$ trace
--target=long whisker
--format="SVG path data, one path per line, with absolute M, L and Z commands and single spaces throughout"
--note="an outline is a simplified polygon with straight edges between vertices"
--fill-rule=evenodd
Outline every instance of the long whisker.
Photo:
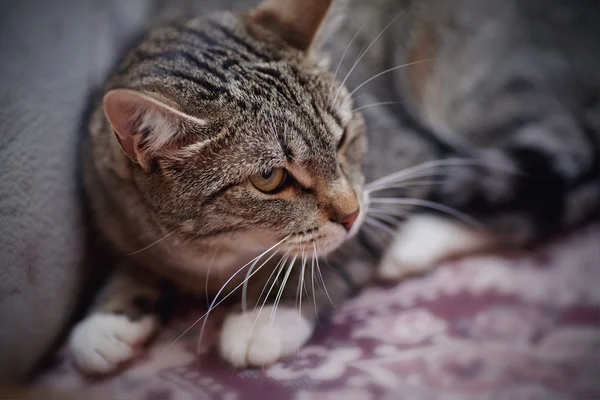
M 396 207 L 392 205 L 377 205 L 371 204 L 367 212 L 368 215 L 371 215 L 371 213 L 382 214 L 400 218 L 409 218 L 411 214 L 410 212 L 405 210 L 401 210 Z
M 205 294 L 206 302 L 208 305 L 209 301 L 209 298 L 208 289 L 210 274 L 217 254 L 221 246 L 220 243 L 216 248 L 211 259 L 207 272 L 207 274 L 205 280 Z
M 253 312 L 256 312 L 256 308 L 257 308 L 263 293 L 265 289 L 270 281 L 273 274 L 277 271 L 277 275 L 271 284 L 271 286 L 265 297 L 265 298 L 256 316 L 252 326 L 250 330 L 250 334 L 252 333 L 268 299 L 270 293 L 276 284 L 279 278 L 279 276 L 288 260 L 291 249 L 288 249 L 284 256 L 280 259 L 264 285 L 261 293 L 258 298 L 255 306 Z
M 228 284 L 242 269 L 246 267 L 249 263 L 245 265 L 240 269 L 233 274 L 223 285 L 216 295 L 207 312 L 207 317 L 210 312 L 227 297 L 237 290 L 241 286 L 247 287 L 247 283 L 250 278 L 255 274 L 260 271 L 262 267 L 267 263 L 265 261 L 257 270 L 246 276 L 242 283 L 237 286 L 222 300 L 216 305 L 214 305 L 222 291 L 226 288 Z M 288 235 L 287 237 L 283 239 L 275 245 L 270 248 L 257 257 L 253 263 L 252 268 L 260 258 L 281 244 L 292 235 Z M 200 332 L 198 343 L 200 345 L 201 340 L 206 326 L 207 318 L 204 319 Z M 268 259 L 271 259 L 275 253 Z
M 293 250 L 289 249 L 287 251 L 278 262 L 277 264 L 269 276 L 258 297 L 257 302 L 255 306 L 253 311 L 255 311 L 259 304 L 263 294 L 265 291 L 268 284 L 275 273 L 278 272 L 274 279 L 271 285 L 271 289 L 266 293 L 265 300 L 263 303 L 263 308 L 269 296 L 271 291 L 278 280 L 280 275 L 283 270 L 283 267 L 286 263 L 289 258 L 289 254 Z
M 397 226 L 402 221 L 400 221 L 398 216 L 388 214 L 378 211 L 374 210 L 368 214 L 371 216 L 371 217 L 381 221 L 386 222 L 392 226 Z
M 387 233 L 392 236 L 396 235 L 396 232 L 388 226 L 377 220 L 371 217 L 367 216 L 365 219 L 365 224 L 369 224 L 374 226 Z
M 248 284 L 249 280 L 252 275 L 252 272 L 255 266 L 258 262 L 261 259 L 257 259 L 250 267 L 247 272 L 245 278 L 243 282 L 242 291 L 242 309 L 244 312 L 247 311 L 247 292 Z M 258 269 L 260 269 L 278 253 L 274 252 L 271 256 L 268 257 L 266 261 L 264 261 Z
M 374 244 L 380 248 L 384 248 L 386 245 L 386 240 L 382 237 L 382 233 L 381 231 L 375 228 L 375 226 L 370 222 L 368 217 L 361 228 L 366 232 L 371 233 L 368 235 L 369 239 L 375 241 Z M 383 232 L 384 234 L 389 232 Z
M 316 248 L 313 243 L 313 256 L 311 260 L 311 281 L 313 292 L 313 304 L 314 302 L 315 315 L 320 326 L 320 324 L 318 314 L 316 296 L 316 285 L 314 273 L 315 271 L 315 260 L 317 257 Z
M 283 280 L 282 284 L 281 284 L 277 295 L 275 301 L 274 305 L 273 310 L 270 317 L 269 332 L 271 330 L 277 309 L 283 295 L 283 292 L 297 258 L 295 254 L 290 262 L 285 274 Z
M 360 84 L 350 92 L 349 96 L 351 96 L 359 90 L 364 86 L 373 80 L 383 75 L 396 70 L 410 66 L 422 63 L 431 61 L 433 59 L 423 59 L 425 60 L 421 60 L 396 66 L 385 70 L 367 79 L 363 82 Z
M 181 334 L 168 346 L 163 351 L 160 355 L 162 355 L 167 351 L 180 339 L 204 318 L 209 315 L 211 311 L 223 302 L 238 289 L 242 286 L 244 282 L 243 282 L 238 285 L 219 301 L 215 304 L 219 296 L 229 283 L 233 280 L 236 275 L 240 272 L 247 266 L 254 262 L 258 258 L 260 258 L 286 241 L 291 235 L 289 235 L 265 251 L 255 258 L 250 261 L 235 272 L 222 286 L 215 297 L 208 310 L 193 323 Z M 200 336 L 201 338 L 205 325 L 205 324 L 203 324 Z M 254 274 L 260 270 L 258 268 L 250 277 Z
M 273 281 L 266 295 L 256 316 L 255 320 L 252 326 L 250 331 L 252 332 L 257 322 L 259 317 L 263 310 L 269 298 L 269 295 L 276 285 L 279 279 L 281 272 L 283 271 L 289 257 L 289 253 L 292 251 L 289 249 L 284 256 L 277 265 L 274 271 L 277 270 L 277 275 Z M 257 303 L 254 309 L 256 312 L 256 308 L 260 302 L 260 298 L 261 298 L 264 291 L 270 280 L 270 276 L 269 279 L 263 288 L 263 290 L 259 296 Z
M 405 8 L 388 23 L 382 30 L 367 47 L 358 57 L 346 75 L 337 91 L 332 103 L 335 104 L 342 88 L 351 74 L 359 63 L 370 49 L 385 32 L 397 19 L 405 13 L 407 9 L 413 5 L 416 1 Z
M 448 166 L 475 166 L 482 165 L 506 171 L 512 173 L 521 173 L 517 169 L 484 160 L 472 158 L 468 159 L 460 158 L 447 158 L 449 159 L 437 160 L 432 160 L 407 168 L 401 170 L 378 179 L 367 184 L 364 188 L 369 192 L 371 192 L 387 188 L 386 184 L 393 183 L 414 177 L 416 173 L 422 172 L 434 168 Z
M 445 166 L 466 166 L 473 165 L 473 161 L 457 158 L 451 158 L 453 159 L 435 160 L 429 161 L 410 167 L 406 168 L 383 177 L 371 182 L 366 185 L 366 189 L 370 191 L 385 184 L 403 179 L 410 177 L 414 174 L 429 169 Z
M 334 82 L 336 78 L 342 63 L 346 55 L 354 41 L 358 36 L 366 24 L 369 22 L 370 18 L 368 18 L 361 26 L 352 38 L 342 55 L 337 66 L 333 77 Z M 333 87 L 333 85 L 330 89 L 327 99 L 329 104 L 329 102 Z
M 305 270 L 306 264 L 305 250 L 305 246 L 303 244 L 302 251 L 302 263 L 300 281 L 300 288 L 299 293 L 300 291 L 299 300 L 299 323 L 300 323 L 302 315 L 301 316 L 302 310 L 302 291 L 303 287 Z
M 431 176 L 430 174 L 426 175 L 423 173 L 421 173 L 406 180 L 400 182 L 392 183 L 389 185 L 380 189 L 375 190 L 370 192 L 386 190 L 387 189 L 405 188 L 425 186 L 429 186 L 436 185 L 444 183 L 444 180 L 439 179 L 421 180 L 411 180 L 418 178 Z
M 353 109 L 352 112 L 357 112 L 361 110 L 373 107 L 380 106 L 396 104 L 400 103 L 396 101 L 387 101 L 385 102 L 378 102 L 365 105 L 361 106 L 358 107 Z M 356 97 L 354 100 L 356 101 Z
M 430 208 L 448 214 L 468 224 L 478 228 L 483 228 L 483 224 L 470 216 L 451 207 L 432 201 L 420 199 L 396 198 L 371 198 L 371 202 L 374 204 L 378 203 L 383 204 L 410 205 Z
M 336 307 L 328 292 L 322 273 L 320 268 L 318 255 L 321 251 L 317 250 L 317 255 L 316 259 L 317 271 L 320 277 L 324 291 L 325 291 L 326 295 L 334 308 L 336 308 Z M 316 241 L 312 243 L 318 247 L 318 241 Z
M 142 252 L 154 246 L 171 236 L 176 232 L 174 231 L 172 231 L 161 238 L 148 245 L 143 248 L 128 254 L 127 255 L 127 256 L 131 256 Z

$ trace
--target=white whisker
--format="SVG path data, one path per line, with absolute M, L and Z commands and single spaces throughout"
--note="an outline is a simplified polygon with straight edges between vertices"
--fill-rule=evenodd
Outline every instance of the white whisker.
M 364 27 L 369 21 L 371 17 L 369 17 L 361 26 L 352 38 L 342 55 L 340 59 L 336 69 L 333 78 L 334 82 L 336 78 L 342 63 L 346 55 L 352 44 Z M 333 87 L 332 85 L 328 94 L 328 95 L 327 99 L 328 105 L 330 100 Z
M 395 206 L 383 204 L 384 205 L 377 205 L 371 204 L 367 210 L 367 214 L 375 213 L 387 215 L 402 218 L 408 218 L 412 215 L 409 211 L 397 209 L 399 208 Z
M 425 60 L 421 60 L 396 66 L 385 70 L 369 78 L 360 84 L 350 92 L 349 96 L 351 96 L 359 90 L 364 86 L 373 80 L 383 75 L 396 70 L 410 66 L 430 61 L 433 61 L 430 59 L 423 59 Z
M 247 272 L 246 276 L 243 282 L 242 291 L 242 309 L 244 312 L 247 311 L 247 293 L 248 283 L 251 276 L 252 276 L 252 272 L 255 266 L 258 262 L 261 259 L 257 259 L 250 267 Z M 262 263 L 258 269 L 260 269 L 278 253 L 274 252 L 270 257 Z
M 368 219 L 365 219 L 365 224 L 360 228 L 363 229 L 367 232 L 370 232 L 369 237 L 376 241 L 376 245 L 381 248 L 384 248 L 386 244 L 386 240 L 381 236 L 382 232 L 376 229 L 373 225 L 369 223 Z M 386 233 L 388 232 L 383 232 Z
M 370 217 L 386 222 L 394 227 L 399 225 L 401 221 L 398 218 L 400 217 L 393 215 L 387 214 L 383 212 L 374 210 L 373 211 L 369 213 Z
M 450 215 L 468 224 L 478 228 L 484 227 L 481 223 L 470 216 L 451 207 L 438 203 L 427 200 L 420 199 L 398 198 L 371 198 L 371 202 L 374 204 L 378 203 L 383 204 L 410 205 L 430 208 Z
M 388 226 L 377 220 L 372 217 L 366 217 L 365 219 L 365 223 L 368 224 L 372 225 L 387 233 L 392 236 L 393 236 L 397 233 L 396 232 Z
M 269 276 L 258 297 L 257 302 L 255 306 L 253 311 L 256 311 L 256 309 L 268 284 L 275 273 L 278 272 L 274 279 L 270 290 L 266 293 L 265 300 L 263 303 L 263 308 L 265 304 L 272 289 L 278 280 L 280 275 L 283 270 L 283 267 L 286 263 L 289 258 L 289 254 L 293 250 L 289 249 L 287 251 L 278 262 Z
M 455 166 L 486 166 L 512 173 L 521 173 L 517 169 L 484 160 L 472 158 L 467 159 L 463 158 L 447 158 L 449 159 L 427 161 L 401 170 L 378 179 L 369 183 L 365 186 L 365 190 L 370 193 L 375 191 L 387 189 L 389 184 L 402 182 L 402 181 L 413 178 L 433 175 L 433 173 L 429 173 L 425 175 L 419 174 L 433 168 Z
M 319 262 L 319 258 L 317 257 L 316 259 L 317 271 L 320 277 L 324 291 L 325 291 L 326 295 L 334 308 L 336 308 L 336 307 L 329 294 L 320 268 Z M 316 241 L 312 243 L 315 244 L 318 248 L 318 242 Z M 317 252 L 317 256 L 319 252 L 319 250 L 318 249 Z
M 313 300 L 316 318 L 317 318 L 317 321 L 320 325 L 320 322 L 318 318 L 318 313 L 316 297 L 316 283 L 314 274 L 315 268 L 315 260 L 317 257 L 316 248 L 313 242 L 313 256 L 311 260 L 311 280 L 313 292 Z
M 131 256 L 142 252 L 152 247 L 171 236 L 176 232 L 174 231 L 172 231 L 161 238 L 152 243 L 141 249 L 128 254 L 127 255 L 127 256 Z
M 275 316 L 276 311 L 283 295 L 284 290 L 292 270 L 297 258 L 295 254 L 290 262 L 283 279 L 283 281 L 280 287 L 275 300 L 273 310 L 270 317 L 269 332 L 270 332 L 272 327 Z
M 394 101 L 387 101 L 385 102 L 378 102 L 365 105 L 361 106 L 358 107 L 353 109 L 352 112 L 357 112 L 364 109 L 379 106 L 390 105 L 394 104 L 398 104 L 400 102 Z M 355 101 L 358 99 L 356 98 L 353 100 Z
M 375 188 L 391 182 L 396 182 L 401 179 L 405 179 L 410 177 L 414 174 L 420 172 L 430 169 L 445 166 L 466 166 L 473 165 L 473 161 L 453 158 L 451 159 L 427 161 L 401 170 L 378 179 L 367 184 L 366 189 L 371 192 Z
M 210 314 L 210 312 L 224 301 L 238 289 L 242 286 L 244 282 L 240 283 L 217 303 L 215 304 L 219 296 L 229 283 L 240 272 L 247 266 L 254 262 L 258 258 L 260 258 L 267 253 L 280 245 L 292 235 L 289 235 L 265 251 L 255 258 L 250 261 L 235 272 L 222 286 L 215 297 L 208 310 L 193 323 L 181 334 L 168 346 L 163 351 L 159 356 L 161 356 L 167 351 L 180 339 L 196 325 L 203 319 Z M 200 334 L 200 338 L 201 338 L 205 326 L 204 322 Z M 250 277 L 254 274 L 261 269 L 257 269 Z
M 342 88 L 351 74 L 366 54 L 370 49 L 392 24 L 402 15 L 406 12 L 406 10 L 414 4 L 413 2 L 392 19 L 382 30 L 367 47 L 364 51 L 360 53 L 357 59 L 352 66 L 346 75 L 337 91 L 332 103 L 335 104 Z
M 279 278 L 280 273 L 283 271 L 284 267 L 288 260 L 291 249 L 288 249 L 284 256 L 280 259 L 264 285 L 262 290 L 258 298 L 255 306 L 253 312 L 255 312 L 257 308 L 263 293 L 269 282 L 274 273 L 278 270 L 277 275 L 274 279 L 269 290 L 266 295 L 264 300 L 256 316 L 252 326 L 250 330 L 250 334 L 252 333 L 259 318 L 262 312 L 272 290 L 275 286 Z
M 219 244 L 216 248 L 211 259 L 207 272 L 207 274 L 205 280 L 205 295 L 207 305 L 209 303 L 208 288 L 209 280 L 211 271 L 219 249 L 220 249 L 221 245 Z
M 301 324 L 302 320 L 302 290 L 304 281 L 304 277 L 306 264 L 305 250 L 305 246 L 303 246 L 302 249 L 302 264 L 301 271 L 300 284 L 300 288 L 299 293 L 300 291 L 299 300 L 299 324 Z

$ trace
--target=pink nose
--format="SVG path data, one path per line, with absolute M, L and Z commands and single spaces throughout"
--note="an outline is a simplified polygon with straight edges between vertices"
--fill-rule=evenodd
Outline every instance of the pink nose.
M 360 209 L 358 207 L 355 211 L 340 218 L 339 218 L 332 219 L 332 221 L 340 224 L 347 230 L 345 231 L 350 231 L 356 220 L 359 214 Z

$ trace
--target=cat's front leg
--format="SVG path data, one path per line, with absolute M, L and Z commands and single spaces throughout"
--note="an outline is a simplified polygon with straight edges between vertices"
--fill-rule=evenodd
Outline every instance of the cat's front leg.
M 302 313 L 297 305 L 287 302 L 278 306 L 270 305 L 253 310 L 234 312 L 230 313 L 226 318 L 220 335 L 219 344 L 220 353 L 224 359 L 236 367 L 261 367 L 272 364 L 297 352 L 311 336 L 315 326 L 315 319 Z
M 310 338 L 315 329 L 331 311 L 335 306 L 341 304 L 345 299 L 372 279 L 373 273 L 373 261 L 355 241 L 336 252 L 334 259 L 319 261 L 305 260 L 305 265 L 296 265 L 277 306 L 271 297 L 269 301 L 257 300 L 248 303 L 253 304 L 244 311 L 238 308 L 226 317 L 219 339 L 219 349 L 222 357 L 231 364 L 237 367 L 264 367 L 297 353 Z M 257 295 L 253 299 L 260 299 L 265 286 L 269 287 L 270 283 L 258 282 L 253 288 Z
M 378 277 L 384 280 L 396 281 L 427 272 L 441 262 L 460 255 L 476 253 L 491 248 L 495 243 L 493 236 L 482 230 L 471 227 L 461 222 L 431 214 L 418 214 L 411 217 L 399 230 L 385 254 L 377 270 Z
M 102 290 L 94 306 L 87 316 L 76 324 L 72 331 L 68 340 L 68 348 L 75 364 L 83 372 L 89 374 L 105 374 L 113 372 L 122 364 L 134 358 L 139 353 L 140 347 L 155 333 L 159 326 L 159 311 L 163 302 L 164 291 L 158 281 L 145 272 L 124 268 L 119 268 L 110 276 L 106 286 Z

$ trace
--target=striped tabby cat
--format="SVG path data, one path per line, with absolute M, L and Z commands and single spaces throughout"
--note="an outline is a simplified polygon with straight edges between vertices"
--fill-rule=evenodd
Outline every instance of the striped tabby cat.
M 93 116 L 85 166 L 85 184 L 98 227 L 118 258 L 118 265 L 92 310 L 73 330 L 68 344 L 77 366 L 86 373 L 108 373 L 135 356 L 137 345 L 147 340 L 158 328 L 172 290 L 212 297 L 211 309 L 230 296 L 241 300 L 232 304 L 219 336 L 220 355 L 235 366 L 264 366 L 291 354 L 310 337 L 318 316 L 372 278 L 375 269 L 382 278 L 396 279 L 425 270 L 446 257 L 508 245 L 527 246 L 585 221 L 598 211 L 600 192 L 600 95 L 598 6 L 595 0 L 457 0 L 450 2 L 441 0 L 360 2 L 347 5 L 344 24 L 337 17 L 341 8 L 326 0 L 267 0 L 248 13 L 215 12 L 196 18 L 181 18 L 152 30 L 128 56 L 109 83 L 103 103 Z M 399 216 L 407 215 L 407 223 L 398 225 Z M 425 214 L 422 208 L 438 212 Z

